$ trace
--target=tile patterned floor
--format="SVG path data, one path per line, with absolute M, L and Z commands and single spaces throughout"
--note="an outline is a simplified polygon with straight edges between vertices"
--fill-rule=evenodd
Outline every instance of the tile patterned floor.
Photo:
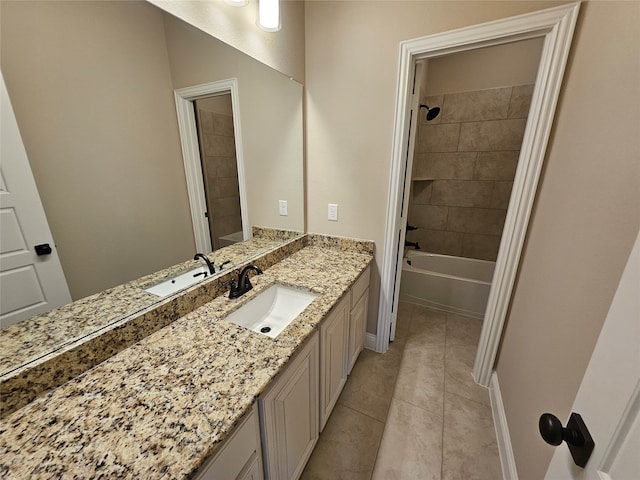
M 471 374 L 482 321 L 401 302 L 399 309 L 395 340 L 386 354 L 379 354 L 366 350 L 362 352 L 335 408 L 302 475 L 302 480 L 414 480 L 498 480 L 502 478 L 488 391 L 474 383 Z

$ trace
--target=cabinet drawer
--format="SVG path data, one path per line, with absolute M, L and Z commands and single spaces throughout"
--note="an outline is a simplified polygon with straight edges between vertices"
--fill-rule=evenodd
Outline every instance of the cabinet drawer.
M 218 453 L 212 458 L 206 461 L 194 477 L 196 480 L 234 480 L 238 478 L 245 468 L 245 466 L 253 461 L 261 461 L 261 451 L 259 443 L 259 434 L 258 417 L 255 404 L 251 411 L 242 422 L 224 443 Z
M 370 266 L 368 266 L 351 288 L 351 308 L 353 308 L 357 302 L 364 293 L 369 286 L 370 276 Z

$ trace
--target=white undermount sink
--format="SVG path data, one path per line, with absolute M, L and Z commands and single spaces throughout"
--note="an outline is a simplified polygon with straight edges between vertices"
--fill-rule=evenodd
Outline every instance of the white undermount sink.
M 161 297 L 166 297 L 199 282 L 208 276 L 209 272 L 207 267 L 202 266 L 189 271 L 164 281 L 145 289 L 148 292 Z
M 314 293 L 276 284 L 259 294 L 247 303 L 223 319 L 253 331 L 275 338 L 288 325 L 318 296 Z

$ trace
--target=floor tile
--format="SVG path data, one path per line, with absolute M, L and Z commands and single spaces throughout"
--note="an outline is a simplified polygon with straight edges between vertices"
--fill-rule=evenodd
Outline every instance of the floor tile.
M 444 344 L 446 332 L 447 313 L 428 309 L 424 307 L 416 306 L 412 316 L 407 341 L 412 343 L 421 344 Z
M 439 480 L 441 476 L 442 428 L 443 417 L 439 415 L 420 408 L 394 398 L 391 405 L 372 479 L 377 480 Z
M 414 305 L 406 302 L 399 302 L 398 307 L 398 311 L 396 320 L 395 335 L 395 340 L 403 340 L 407 338 L 408 333 L 412 315 L 415 307 Z
M 482 319 L 478 319 L 451 313 L 446 313 L 446 341 L 448 345 L 468 345 L 477 346 L 479 342 L 482 325 Z
M 442 414 L 444 397 L 444 370 L 445 349 L 444 345 L 439 345 L 407 343 L 404 350 L 403 358 L 393 395 L 396 398 L 435 413 Z
M 371 418 L 347 407 L 337 404 L 334 409 L 325 427 L 306 467 L 302 474 L 301 479 L 306 480 L 370 480 L 384 427 L 384 423 Z
M 444 415 L 442 480 L 479 480 L 498 479 L 502 478 L 501 468 L 491 410 L 489 406 L 478 403 L 450 393 L 445 393 L 445 406 Z
M 473 400 L 486 405 L 490 405 L 489 393 L 487 389 L 477 384 L 471 374 L 475 360 L 475 355 L 477 350 L 477 346 L 465 345 L 451 345 L 447 344 L 445 351 L 445 375 L 444 388 L 446 392 L 453 393 L 468 399 Z
M 377 353 L 365 349 L 360 355 L 337 402 L 383 422 L 386 420 L 387 415 L 401 363 L 404 344 L 399 342 L 393 342 L 384 354 Z

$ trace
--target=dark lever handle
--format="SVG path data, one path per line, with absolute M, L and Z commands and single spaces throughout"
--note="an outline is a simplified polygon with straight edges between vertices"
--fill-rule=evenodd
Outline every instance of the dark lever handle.
M 565 440 L 575 463 L 581 467 L 585 467 L 592 452 L 594 447 L 594 442 L 581 416 L 576 413 L 572 413 L 565 429 L 560 421 L 554 414 L 546 413 L 539 418 L 539 430 L 542 437 L 548 444 L 558 446 Z
M 44 244 L 36 245 L 34 248 L 37 256 L 39 256 L 48 255 L 52 253 L 52 249 L 50 245 L 47 243 L 48 244 Z

